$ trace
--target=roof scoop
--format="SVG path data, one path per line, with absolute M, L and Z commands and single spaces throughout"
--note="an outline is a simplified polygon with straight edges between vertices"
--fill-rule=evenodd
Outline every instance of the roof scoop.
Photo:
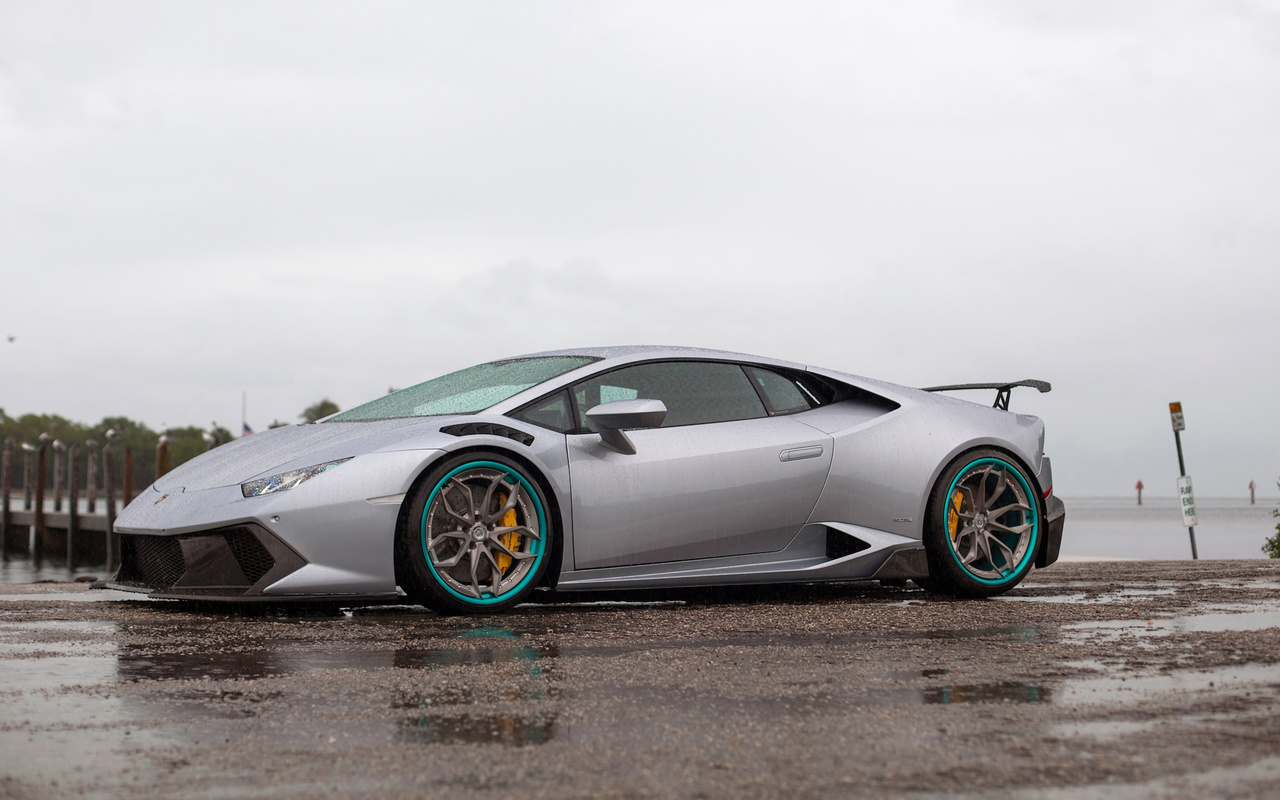
M 997 390 L 997 395 L 993 407 L 1000 410 L 1009 411 L 1009 402 L 1012 389 L 1016 387 L 1027 387 L 1036 389 L 1040 393 L 1046 393 L 1052 390 L 1051 384 L 1046 381 L 1035 379 L 1024 379 L 1019 381 L 1000 383 L 980 383 L 945 385 L 929 387 L 924 387 L 922 391 L 933 392 L 968 390 Z

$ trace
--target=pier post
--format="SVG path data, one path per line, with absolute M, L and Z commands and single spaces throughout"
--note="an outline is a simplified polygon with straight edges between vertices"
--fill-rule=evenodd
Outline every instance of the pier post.
M 106 433 L 107 443 L 102 450 L 104 481 L 104 497 L 106 509 L 106 529 L 107 573 L 111 575 L 119 566 L 119 558 L 120 548 L 118 535 L 114 532 L 115 510 L 115 473 L 113 440 L 118 437 L 118 433 L 113 429 Z
M 79 521 L 79 511 L 78 507 L 79 491 L 78 446 L 75 442 L 67 448 L 68 474 L 68 494 L 69 514 L 66 535 L 67 569 L 72 574 L 75 568 L 74 549 L 75 539 L 78 533 Z
M 30 511 L 32 508 L 34 489 L 34 478 L 35 470 L 34 461 L 37 448 L 24 442 L 22 446 L 24 453 L 24 510 Z
M 47 465 L 47 453 L 51 437 L 46 433 L 42 433 L 39 438 L 40 444 L 37 450 L 36 458 L 35 493 L 35 504 L 34 523 L 32 527 L 33 536 L 32 553 L 33 564 L 38 570 L 42 563 L 44 552 L 45 511 L 44 507 L 45 491 L 45 480 Z
M 156 448 L 156 478 L 157 480 L 169 472 L 171 468 L 171 452 L 170 441 L 166 431 L 159 438 Z
M 90 439 L 86 441 L 87 455 L 87 505 L 86 512 L 90 514 L 96 513 L 96 505 L 99 481 L 100 452 L 96 440 Z
M 64 483 L 65 473 L 65 458 L 66 444 L 56 438 L 51 445 L 53 449 L 53 511 L 62 512 L 62 498 L 65 487 Z
M 13 475 L 13 453 L 12 448 L 15 441 L 12 437 L 7 437 L 4 441 L 3 453 L 0 457 L 0 546 L 0 558 L 8 559 L 8 542 L 11 526 L 10 512 L 11 495 Z

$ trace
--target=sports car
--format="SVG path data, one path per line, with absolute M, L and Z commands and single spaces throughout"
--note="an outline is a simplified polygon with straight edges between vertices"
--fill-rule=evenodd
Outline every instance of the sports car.
M 174 469 L 133 500 L 119 516 L 120 566 L 109 585 L 165 598 L 250 601 L 412 602 L 446 613 L 496 612 L 526 601 L 542 587 L 571 592 L 667 587 L 871 580 L 900 584 L 909 579 L 931 591 L 966 597 L 998 595 L 1058 557 L 1066 509 L 1054 492 L 1042 420 L 1007 410 L 1014 386 L 1050 389 L 1040 381 L 912 388 L 786 361 L 692 348 L 614 347 L 546 352 L 480 364 L 392 393 L 312 424 L 278 428 L 224 444 Z M 993 408 L 937 392 L 980 388 L 997 390 Z

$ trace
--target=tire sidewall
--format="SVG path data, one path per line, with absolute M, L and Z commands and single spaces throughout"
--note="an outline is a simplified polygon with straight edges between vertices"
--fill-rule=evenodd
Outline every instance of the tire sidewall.
M 1018 585 L 1032 569 L 1044 534 L 1043 503 L 1033 478 L 1020 460 L 1006 452 L 992 448 L 980 448 L 965 453 L 955 459 L 940 476 L 930 498 L 924 538 L 931 580 L 940 591 L 962 597 L 988 597 L 1001 594 Z M 1021 563 L 1012 575 L 1000 581 L 978 578 L 961 565 L 947 530 L 947 507 L 953 486 L 959 477 L 984 462 L 999 462 L 1022 485 L 1032 505 L 1033 533 Z
M 414 486 L 397 529 L 395 563 L 398 583 L 412 601 L 442 613 L 455 614 L 480 614 L 504 611 L 526 600 L 546 574 L 553 551 L 554 525 L 545 492 L 537 477 L 529 468 L 496 451 L 471 451 L 449 457 L 432 466 Z M 542 537 L 537 563 L 522 582 L 499 599 L 475 600 L 453 590 L 437 574 L 426 553 L 425 532 L 425 515 L 436 493 L 451 474 L 473 466 L 503 469 L 518 480 L 534 501 Z

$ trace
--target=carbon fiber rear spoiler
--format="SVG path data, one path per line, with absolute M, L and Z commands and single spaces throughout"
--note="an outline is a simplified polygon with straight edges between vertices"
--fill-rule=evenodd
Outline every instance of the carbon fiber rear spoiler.
M 1019 381 L 1003 383 L 982 383 L 947 385 L 928 387 L 924 387 L 922 391 L 933 392 L 960 390 L 997 390 L 997 395 L 993 408 L 1008 411 L 1011 391 L 1014 387 L 1031 387 L 1042 393 L 1051 392 L 1051 384 L 1046 381 L 1031 379 L 1025 379 Z

